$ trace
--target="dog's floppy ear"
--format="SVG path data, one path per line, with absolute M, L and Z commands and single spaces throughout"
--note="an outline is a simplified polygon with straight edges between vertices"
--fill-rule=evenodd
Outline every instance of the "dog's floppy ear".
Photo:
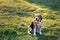
M 40 20 L 42 20 L 42 16 L 40 15 L 39 14 Z
M 35 19 L 36 15 L 36 13 L 34 16 Z

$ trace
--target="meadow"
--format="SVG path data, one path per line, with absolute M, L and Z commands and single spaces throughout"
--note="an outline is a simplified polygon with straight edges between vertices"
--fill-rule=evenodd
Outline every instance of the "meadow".
M 60 40 L 60 0 L 0 0 L 0 40 Z M 27 32 L 28 29 L 27 26 L 30 25 L 30 24 L 34 18 L 34 14 L 35 14 L 38 13 L 42 15 L 42 19 L 43 17 L 41 28 L 42 26 L 42 33 L 44 34 L 41 35 L 37 34 L 37 36 L 29 35 Z

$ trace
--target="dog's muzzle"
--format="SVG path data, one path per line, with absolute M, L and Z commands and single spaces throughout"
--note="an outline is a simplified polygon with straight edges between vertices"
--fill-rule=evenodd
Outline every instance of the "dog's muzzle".
M 35 20 L 39 20 L 39 18 L 37 17 L 35 17 Z

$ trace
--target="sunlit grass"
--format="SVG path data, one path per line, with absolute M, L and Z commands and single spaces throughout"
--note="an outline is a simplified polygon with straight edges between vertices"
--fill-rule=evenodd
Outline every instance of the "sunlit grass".
M 49 36 L 54 36 L 54 37 L 57 36 L 58 38 L 57 39 L 59 39 L 59 37 L 58 36 L 60 35 L 58 31 L 60 30 L 60 11 L 53 10 L 47 7 L 44 7 L 40 5 L 34 4 L 34 3 L 31 3 L 25 0 L 0 0 L 0 2 L 1 4 L 0 4 L 0 33 L 1 35 L 0 35 L 0 40 L 40 40 L 41 39 L 41 40 L 44 40 L 47 39 L 47 37 L 50 38 L 49 40 L 52 39 Z M 30 24 L 34 18 L 34 15 L 35 13 L 40 13 L 42 16 L 43 20 L 42 20 L 42 27 L 41 28 L 42 28 L 43 35 L 39 35 L 38 33 L 37 36 L 34 37 L 33 35 L 29 35 L 27 34 L 27 30 L 28 28 L 26 27 L 31 24 Z M 55 38 L 53 40 L 57 40 Z M 46 36 L 48 36 L 46 37 Z M 57 1 L 57 0 L 56 1 Z M 45 1 L 46 2 L 46 1 Z M 6 35 L 7 34 L 7 35 Z M 52 37 L 53 38 L 53 37 Z

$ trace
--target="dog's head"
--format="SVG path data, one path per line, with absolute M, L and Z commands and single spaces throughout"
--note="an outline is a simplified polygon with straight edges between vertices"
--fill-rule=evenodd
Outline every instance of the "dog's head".
M 41 21 L 42 20 L 42 16 L 39 14 L 35 14 L 34 16 L 35 20 L 38 20 L 36 21 L 40 20 Z

